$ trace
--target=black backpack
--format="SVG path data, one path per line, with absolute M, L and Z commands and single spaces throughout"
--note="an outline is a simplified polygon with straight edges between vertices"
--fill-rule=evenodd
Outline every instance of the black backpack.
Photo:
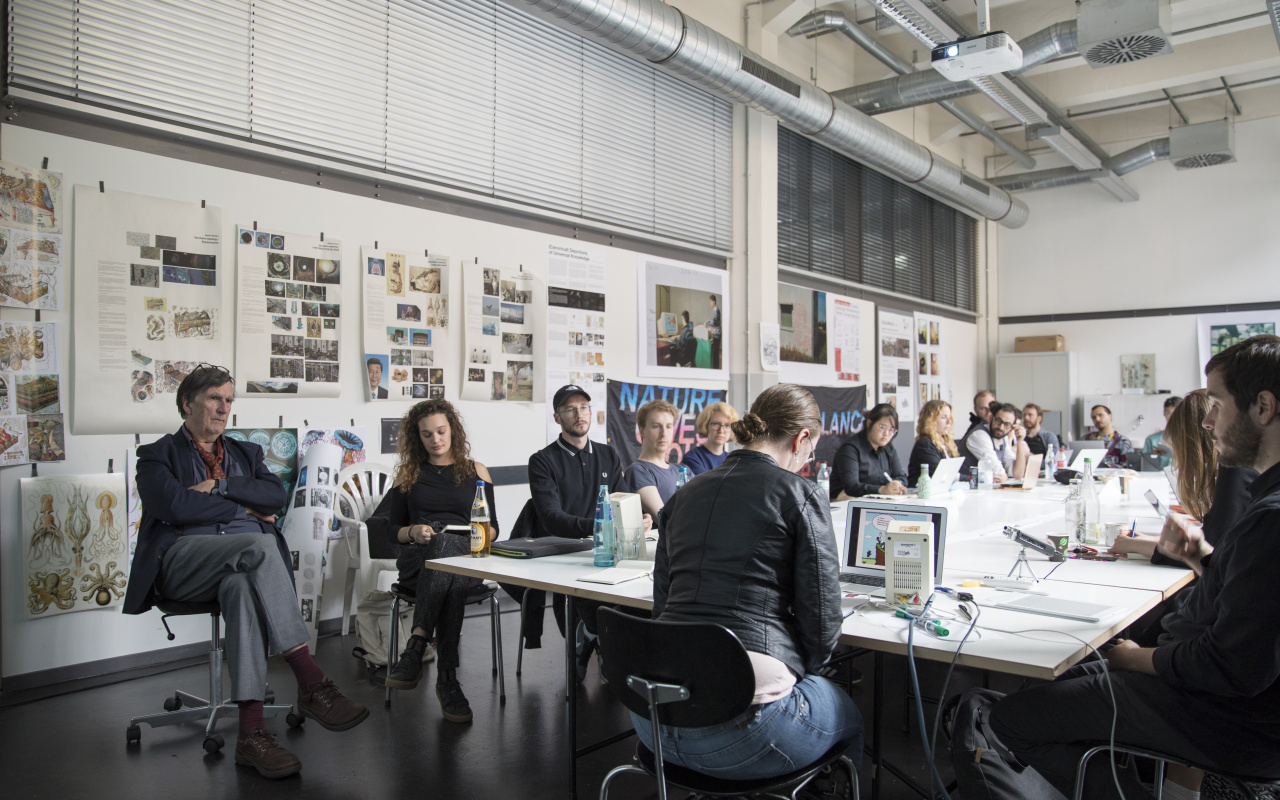
M 950 751 L 957 783 L 964 800 L 1062 800 L 1062 794 L 1033 769 L 1019 766 L 1016 759 L 999 740 L 989 725 L 990 712 L 995 703 L 1004 697 L 1003 693 L 985 689 L 970 689 L 962 694 L 957 703 L 953 720 Z

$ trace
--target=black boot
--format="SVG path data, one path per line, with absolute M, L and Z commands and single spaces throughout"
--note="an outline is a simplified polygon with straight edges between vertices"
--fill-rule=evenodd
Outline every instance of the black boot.
M 399 689 L 410 689 L 415 688 L 421 677 L 423 669 L 423 654 L 428 643 L 424 636 L 415 635 L 410 637 L 408 645 L 385 679 L 385 685 L 390 688 Z
M 464 723 L 472 721 L 473 713 L 457 679 L 455 669 L 439 671 L 436 689 L 437 696 L 441 703 L 444 718 L 452 722 Z

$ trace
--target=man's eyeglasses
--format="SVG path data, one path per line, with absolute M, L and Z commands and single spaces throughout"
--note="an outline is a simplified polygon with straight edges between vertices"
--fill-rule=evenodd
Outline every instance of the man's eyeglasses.
M 559 413 L 563 415 L 579 417 L 588 416 L 592 413 L 592 408 L 589 404 L 584 406 L 565 406 L 561 408 Z
M 194 367 L 192 371 L 212 370 L 221 372 L 229 375 L 231 374 L 229 369 L 225 367 L 208 363 L 202 362 Z

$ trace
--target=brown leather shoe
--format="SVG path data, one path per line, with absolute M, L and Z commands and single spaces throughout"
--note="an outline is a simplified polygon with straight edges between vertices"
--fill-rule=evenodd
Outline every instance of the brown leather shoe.
M 301 761 L 294 755 L 279 745 L 272 735 L 261 729 L 255 729 L 246 737 L 237 739 L 234 758 L 236 764 L 254 767 L 264 777 L 271 779 L 280 779 L 299 772 L 302 766 Z
M 327 678 L 309 691 L 299 688 L 298 699 L 298 706 L 305 716 L 316 719 L 326 729 L 334 731 L 344 731 L 354 727 L 365 720 L 369 715 L 368 708 L 345 697 L 331 680 Z

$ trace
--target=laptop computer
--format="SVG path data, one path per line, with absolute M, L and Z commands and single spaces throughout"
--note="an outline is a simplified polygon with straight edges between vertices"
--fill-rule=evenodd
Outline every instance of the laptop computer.
M 1010 490 L 1017 489 L 1024 491 L 1034 489 L 1038 482 L 1040 475 L 1040 469 L 1044 456 L 1040 454 L 1029 456 L 1025 469 L 1024 479 L 1013 479 L 997 485 L 997 488 Z
M 1071 470 L 1082 471 L 1084 459 L 1089 458 L 1093 463 L 1095 469 L 1099 467 L 1107 451 L 1106 443 L 1099 441 L 1079 441 L 1072 443 L 1076 448 L 1076 452 L 1069 466 Z
M 963 457 L 942 459 L 938 464 L 931 477 L 931 486 L 933 491 L 949 491 L 951 487 L 960 477 L 960 470 L 964 461 Z
M 847 505 L 844 545 L 844 565 L 841 570 L 840 581 L 842 591 L 879 596 L 884 596 L 886 562 L 884 548 L 886 529 L 891 521 L 932 521 L 934 529 L 934 575 L 941 575 L 944 556 L 948 511 L 945 507 L 860 500 L 849 500 Z

